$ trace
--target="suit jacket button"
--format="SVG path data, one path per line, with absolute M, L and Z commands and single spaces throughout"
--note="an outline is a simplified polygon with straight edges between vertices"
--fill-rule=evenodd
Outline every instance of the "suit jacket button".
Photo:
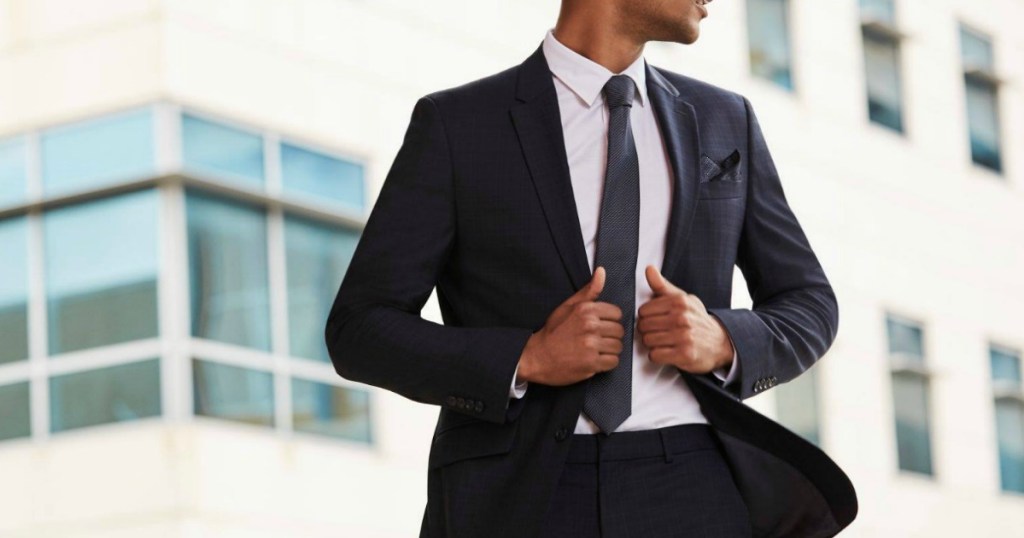
M 454 406 L 458 403 L 457 402 L 456 398 L 453 396 L 448 396 L 446 400 L 446 403 L 450 406 Z
M 556 431 L 554 435 L 557 441 L 563 441 L 567 438 L 568 434 L 568 430 L 563 427 L 559 427 Z
M 476 412 L 482 412 L 484 407 L 483 402 L 481 401 L 477 401 L 475 402 L 475 406 L 474 408 Z

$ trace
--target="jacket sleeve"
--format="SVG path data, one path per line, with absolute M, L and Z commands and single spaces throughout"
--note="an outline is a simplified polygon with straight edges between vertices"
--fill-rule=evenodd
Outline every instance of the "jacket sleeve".
M 748 190 L 744 222 L 738 247 L 737 264 L 744 276 L 752 302 L 752 308 L 711 308 L 707 311 L 721 319 L 732 340 L 740 363 L 739 381 L 723 386 L 742 400 L 768 388 L 795 378 L 821 358 L 835 339 L 838 329 L 838 306 L 834 292 L 796 217 L 788 205 L 779 176 L 753 109 L 747 98 L 742 97 L 746 114 L 748 158 L 747 168 Z
M 456 241 L 456 214 L 451 150 L 440 111 L 430 94 L 416 101 L 405 136 L 364 228 L 328 316 L 325 329 L 326 346 L 337 374 L 347 379 L 380 387 L 421 403 L 438 405 L 494 423 L 504 423 L 518 414 L 509 412 L 509 391 L 520 355 L 533 331 L 527 328 L 505 327 L 475 328 L 443 325 L 421 318 L 420 312 L 431 293 Z

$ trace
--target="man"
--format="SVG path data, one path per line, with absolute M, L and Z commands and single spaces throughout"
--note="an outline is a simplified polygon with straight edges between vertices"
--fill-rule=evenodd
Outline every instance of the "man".
M 835 295 L 783 193 L 782 186 L 750 102 L 740 94 L 645 63 L 641 51 L 648 40 L 694 43 L 706 10 L 699 0 L 563 0 L 558 22 L 524 63 L 458 87 L 432 93 L 417 100 L 406 135 L 371 213 L 327 321 L 325 338 L 338 375 L 391 390 L 415 401 L 442 406 L 429 455 L 428 496 L 420 537 L 589 536 L 830 537 L 846 527 L 857 514 L 856 494 L 846 475 L 820 449 L 743 404 L 741 400 L 798 376 L 822 356 L 835 338 L 839 319 Z M 733 265 L 741 267 L 754 308 L 730 308 Z M 420 318 L 421 308 L 436 285 L 444 326 Z

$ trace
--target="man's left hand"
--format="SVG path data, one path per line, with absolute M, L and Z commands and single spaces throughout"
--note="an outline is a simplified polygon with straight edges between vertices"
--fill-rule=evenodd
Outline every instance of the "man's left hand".
M 638 308 L 636 330 L 649 350 L 649 357 L 652 362 L 674 365 L 683 370 L 693 373 L 708 373 L 716 368 L 731 366 L 734 350 L 728 334 L 719 319 L 708 313 L 700 298 L 677 287 L 663 277 L 655 266 L 649 264 L 645 269 L 645 274 L 654 297 Z

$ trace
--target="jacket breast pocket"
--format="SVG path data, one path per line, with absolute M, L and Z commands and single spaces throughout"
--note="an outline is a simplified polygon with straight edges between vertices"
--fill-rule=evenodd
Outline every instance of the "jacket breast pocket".
M 511 449 L 518 428 L 519 420 L 501 424 L 475 419 L 470 422 L 465 422 L 437 432 L 434 436 L 430 451 L 428 463 L 429 468 L 440 467 L 464 460 L 508 453 Z
M 734 198 L 744 196 L 747 186 L 747 182 L 744 178 L 739 166 L 737 165 L 731 170 L 721 175 L 710 181 L 701 182 L 699 186 L 699 195 L 699 199 Z

